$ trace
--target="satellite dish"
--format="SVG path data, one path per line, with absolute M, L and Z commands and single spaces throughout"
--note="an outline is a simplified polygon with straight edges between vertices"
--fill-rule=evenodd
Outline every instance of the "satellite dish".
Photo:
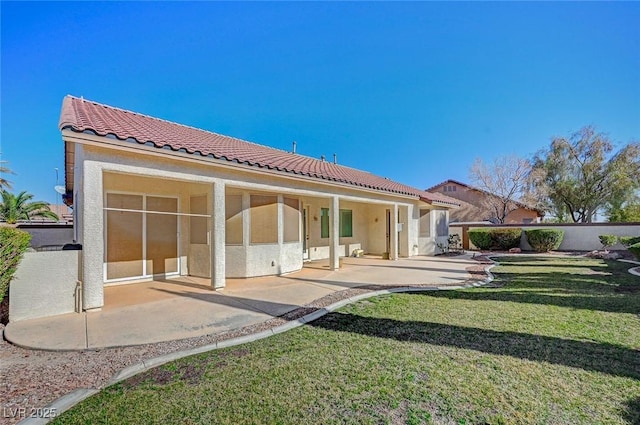
M 54 187 L 54 189 L 57 193 L 61 194 L 65 194 L 66 192 L 65 186 L 59 185 L 58 185 Z

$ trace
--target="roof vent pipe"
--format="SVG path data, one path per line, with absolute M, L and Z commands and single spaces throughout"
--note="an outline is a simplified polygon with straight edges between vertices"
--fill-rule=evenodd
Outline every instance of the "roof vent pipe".
M 322 155 L 320 159 L 321 159 L 322 162 L 325 162 L 326 158 L 325 159 L 325 155 Z
M 297 143 L 298 142 L 294 141 L 292 143 L 292 153 L 295 154 L 296 154 L 296 149 Z
M 337 155 L 335 152 L 333 155 L 333 163 L 336 164 L 337 164 Z

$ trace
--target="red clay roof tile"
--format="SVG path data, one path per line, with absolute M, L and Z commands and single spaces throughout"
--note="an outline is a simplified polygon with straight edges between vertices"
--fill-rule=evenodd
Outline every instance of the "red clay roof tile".
M 140 144 L 152 143 L 156 147 L 161 148 L 167 146 L 175 151 L 183 150 L 191 154 L 199 154 L 264 168 L 276 172 L 287 172 L 354 185 L 381 191 L 415 196 L 422 200 L 430 203 L 434 201 L 450 205 L 458 205 L 457 201 L 444 195 L 421 190 L 363 171 L 297 154 L 292 153 L 160 119 L 66 95 L 63 102 L 59 125 L 60 130 L 69 129 L 76 132 L 88 131 L 101 136 L 114 136 L 121 140 L 133 139 Z

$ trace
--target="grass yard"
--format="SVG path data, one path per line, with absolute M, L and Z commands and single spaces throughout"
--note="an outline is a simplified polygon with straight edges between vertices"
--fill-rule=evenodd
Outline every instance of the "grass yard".
M 390 295 L 359 302 L 301 328 L 257 342 L 179 360 L 107 388 L 58 418 L 56 424 L 76 423 L 237 424 L 243 423 L 296 424 L 314 423 L 471 424 L 640 424 L 640 278 L 626 272 L 629 266 L 618 262 L 577 258 L 508 257 L 500 259 L 495 288 Z

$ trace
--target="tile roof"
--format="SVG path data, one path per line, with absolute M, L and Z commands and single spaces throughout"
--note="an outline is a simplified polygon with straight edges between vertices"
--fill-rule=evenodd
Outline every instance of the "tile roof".
M 454 206 L 458 204 L 456 200 L 441 194 L 424 191 L 363 171 L 298 154 L 292 153 L 156 118 L 67 95 L 63 101 L 59 125 L 60 130 L 68 129 L 77 132 L 89 132 L 101 136 L 110 136 L 119 139 L 157 147 L 170 149 L 256 167 L 272 173 L 290 173 L 362 187 L 379 191 L 414 196 L 428 203 L 436 202 Z

